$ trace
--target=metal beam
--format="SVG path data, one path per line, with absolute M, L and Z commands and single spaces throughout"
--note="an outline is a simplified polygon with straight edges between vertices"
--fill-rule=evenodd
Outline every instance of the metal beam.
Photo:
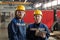
M 4 2 L 0 2 L 0 4 L 33 4 L 30 2 L 11 2 L 8 1 Z

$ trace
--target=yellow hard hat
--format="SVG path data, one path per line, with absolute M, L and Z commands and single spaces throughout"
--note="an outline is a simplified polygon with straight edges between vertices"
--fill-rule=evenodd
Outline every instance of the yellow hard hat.
M 42 15 L 42 11 L 40 10 L 34 10 L 34 15 Z
M 16 9 L 16 10 L 20 10 L 24 11 L 25 9 L 26 8 L 22 5 L 18 5 Z

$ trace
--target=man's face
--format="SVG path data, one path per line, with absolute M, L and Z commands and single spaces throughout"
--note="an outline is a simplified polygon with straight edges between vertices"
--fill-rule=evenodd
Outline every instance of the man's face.
M 34 18 L 36 23 L 40 23 L 42 18 L 42 15 L 34 15 Z
M 16 14 L 17 18 L 22 19 L 24 17 L 25 13 L 25 11 L 17 11 Z

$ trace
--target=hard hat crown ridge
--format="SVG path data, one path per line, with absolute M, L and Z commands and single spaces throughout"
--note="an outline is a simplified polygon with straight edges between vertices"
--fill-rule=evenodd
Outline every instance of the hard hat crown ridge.
M 25 9 L 26 8 L 22 5 L 18 5 L 16 9 L 16 10 L 20 10 L 24 11 Z
M 37 9 L 38 10 L 34 10 L 34 15 L 42 15 L 42 11 Z

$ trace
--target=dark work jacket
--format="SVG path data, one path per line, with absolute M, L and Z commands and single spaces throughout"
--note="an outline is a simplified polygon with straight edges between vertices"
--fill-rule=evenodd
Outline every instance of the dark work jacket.
M 16 18 L 15 18 L 9 23 L 8 28 L 8 34 L 9 40 L 26 40 L 26 26 L 23 20 L 20 21 Z
M 30 24 L 28 27 L 26 33 L 27 31 L 26 36 L 27 40 L 48 40 L 48 39 L 50 35 L 50 34 L 49 30 L 47 26 L 41 23 L 36 25 L 35 22 L 34 24 Z M 46 36 L 47 37 L 43 38 L 39 36 L 40 37 L 35 36 L 35 32 L 37 31 L 33 31 L 29 30 L 32 28 L 44 28 L 45 30 L 44 31 L 48 32 L 46 34 Z

